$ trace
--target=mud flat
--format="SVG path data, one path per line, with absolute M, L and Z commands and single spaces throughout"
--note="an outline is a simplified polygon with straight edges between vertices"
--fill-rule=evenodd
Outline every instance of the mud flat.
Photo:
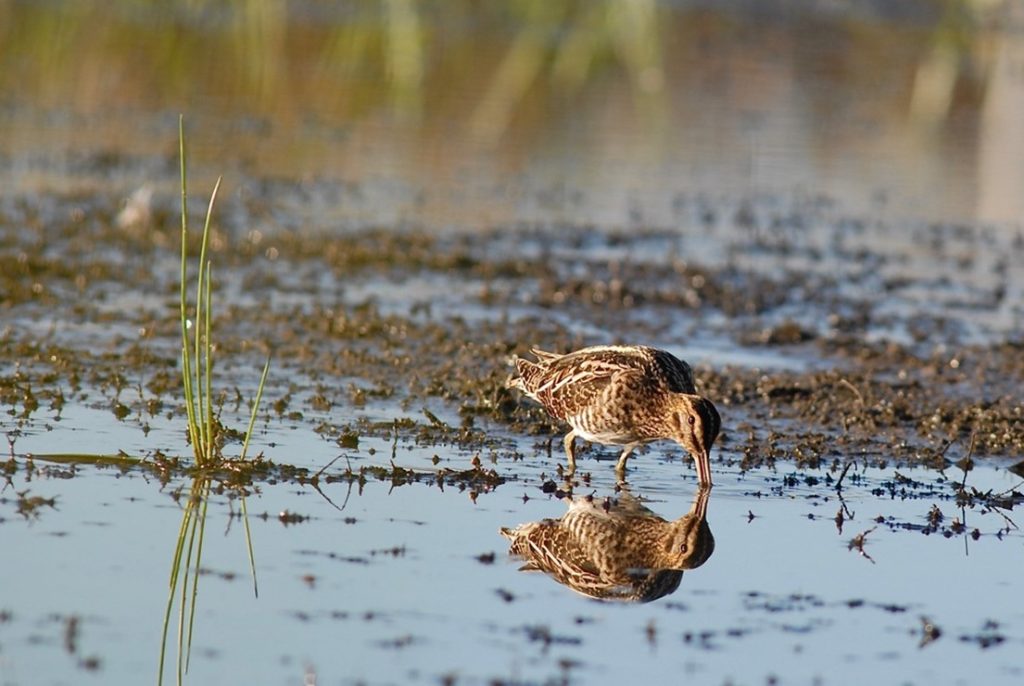
M 892 226 L 877 218 L 852 216 L 823 198 L 679 198 L 678 226 L 485 226 L 471 232 L 389 227 L 329 230 L 270 226 L 273 208 L 299 202 L 288 187 L 269 187 L 258 203 L 247 193 L 232 194 L 214 234 L 216 405 L 228 445 L 240 435 L 266 354 L 273 360 L 251 453 L 260 457 L 200 476 L 189 459 L 180 394 L 175 198 L 156 194 L 145 223 L 119 223 L 123 198 L 100 194 L 9 197 L 0 210 L 0 402 L 10 455 L 1 463 L 0 532 L 16 555 L 3 565 L 0 610 L 0 677 L 13 684 L 43 671 L 53 683 L 93 673 L 117 683 L 154 672 L 175 521 L 197 478 L 212 480 L 211 514 L 230 539 L 207 544 L 190 679 L 338 677 L 347 682 L 583 683 L 608 674 L 654 678 L 681 669 L 718 682 L 815 679 L 832 684 L 836 662 L 853 662 L 863 674 L 889 674 L 893 663 L 910 680 L 1019 677 L 1012 646 L 1024 642 L 1024 617 L 1004 600 L 1018 591 L 1022 539 L 1015 518 L 1024 448 L 1024 372 L 1022 238 L 1014 229 L 929 224 Z M 519 573 L 498 529 L 562 515 L 570 495 L 615 508 L 627 494 L 615 483 L 609 449 L 585 447 L 575 482 L 560 477 L 560 427 L 504 387 L 510 357 L 536 346 L 557 350 L 611 342 L 643 342 L 672 350 L 695 365 L 699 388 L 721 408 L 724 430 L 712 456 L 716 482 L 706 517 L 717 545 L 707 562 L 674 578 L 679 589 L 650 604 L 594 603 L 538 573 Z M 697 486 L 690 462 L 670 445 L 655 444 L 634 458 L 629 495 L 666 520 L 686 515 Z M 262 594 L 252 597 L 243 545 L 232 528 L 246 497 Z M 642 656 L 629 664 L 607 657 L 623 651 Z M 461 637 L 482 637 L 470 656 Z M 291 638 L 274 638 L 283 622 Z

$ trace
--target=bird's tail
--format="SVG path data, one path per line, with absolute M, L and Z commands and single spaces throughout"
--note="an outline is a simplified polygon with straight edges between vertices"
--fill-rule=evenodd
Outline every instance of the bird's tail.
M 530 370 L 536 366 L 535 364 L 519 357 L 512 357 L 509 361 L 515 368 L 515 372 L 508 377 L 505 382 L 505 387 L 511 389 L 518 389 L 527 393 L 526 379 L 529 376 Z
M 537 357 L 538 361 L 542 363 L 548 361 L 552 361 L 561 357 L 563 357 L 563 354 L 544 351 L 537 348 L 532 348 L 531 352 Z
M 516 373 L 508 377 L 505 384 L 506 388 L 517 388 L 530 394 L 530 380 L 545 368 L 552 362 L 562 357 L 563 354 L 544 351 L 537 348 L 532 348 L 531 352 L 537 359 L 536 363 L 516 356 L 509 358 L 509 363 L 515 367 Z

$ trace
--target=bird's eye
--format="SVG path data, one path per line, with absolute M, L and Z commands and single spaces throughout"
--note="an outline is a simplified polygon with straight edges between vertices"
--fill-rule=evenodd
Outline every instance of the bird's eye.
M 694 415 L 689 415 L 688 418 L 688 422 L 692 427 L 695 423 L 696 419 Z

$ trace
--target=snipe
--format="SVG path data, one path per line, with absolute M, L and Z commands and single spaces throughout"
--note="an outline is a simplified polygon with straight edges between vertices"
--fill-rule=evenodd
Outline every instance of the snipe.
M 510 540 L 510 553 L 526 561 L 520 571 L 542 571 L 577 592 L 595 598 L 636 602 L 648 602 L 673 592 L 678 588 L 684 571 L 701 566 L 713 554 L 715 542 L 706 518 L 710 488 L 699 488 L 688 513 L 674 521 L 667 521 L 650 510 L 625 489 L 615 501 L 586 497 L 567 499 L 568 511 L 559 519 L 547 519 L 501 530 L 502 535 Z
M 518 375 L 509 379 L 506 386 L 519 389 L 542 405 L 551 416 L 569 423 L 571 430 L 563 439 L 570 473 L 576 469 L 574 439 L 578 437 L 597 443 L 624 446 L 615 468 L 621 479 L 624 474 L 626 461 L 637 446 L 661 439 L 674 440 L 688 450 L 694 459 L 700 484 L 711 486 L 710 451 L 720 429 L 720 415 L 711 401 L 695 393 L 691 367 L 668 352 L 645 346 L 594 346 L 566 354 L 551 353 L 533 349 L 537 362 L 516 358 L 514 362 Z

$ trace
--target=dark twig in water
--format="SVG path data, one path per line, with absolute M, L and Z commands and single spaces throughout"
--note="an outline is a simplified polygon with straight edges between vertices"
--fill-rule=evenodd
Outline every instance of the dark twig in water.
M 856 549 L 860 554 L 874 564 L 876 563 L 871 556 L 865 551 L 864 546 L 866 542 L 866 537 L 878 527 L 872 527 L 872 528 L 858 534 L 849 542 L 848 549 L 852 550 Z
M 329 462 L 323 467 L 313 476 L 313 480 L 316 481 L 322 476 L 324 472 L 340 459 L 344 456 L 348 464 L 348 469 L 351 473 L 351 464 L 347 454 L 342 454 L 337 456 Z
M 960 484 L 960 494 L 962 495 L 965 491 L 967 475 L 969 471 L 973 468 L 973 461 L 972 456 L 974 452 L 977 434 L 976 431 L 972 431 L 971 438 L 967 453 L 958 464 L 963 471 L 963 477 Z
M 840 493 L 839 498 L 841 505 L 834 519 L 837 526 L 838 534 L 841 535 L 843 526 L 846 521 L 853 521 L 855 514 L 851 511 Z
M 853 521 L 855 514 L 849 508 L 847 504 L 840 494 L 839 498 L 841 505 L 835 516 L 834 520 L 837 526 L 838 534 L 842 535 L 842 529 L 845 521 Z
M 836 484 L 835 489 L 837 493 L 841 491 L 842 487 L 842 483 L 847 473 L 853 464 L 852 460 L 846 463 L 838 479 Z
M 340 512 L 345 510 L 352 491 L 354 481 L 348 481 L 348 488 L 345 499 L 340 507 L 328 496 L 322 491 L 317 482 L 310 482 L 313 487 L 321 497 L 322 497 L 333 507 Z
M 343 454 L 336 457 L 319 470 L 310 481 L 313 487 L 329 504 L 340 512 L 345 509 L 349 500 L 354 482 L 350 479 L 348 483 L 348 488 L 345 499 L 340 507 L 335 504 L 332 499 L 323 492 L 319 486 L 319 477 L 340 458 L 345 457 L 347 464 L 347 472 L 350 476 L 352 472 L 351 462 L 347 454 Z
M 1004 521 L 1007 525 L 1007 533 L 1011 529 L 1019 530 L 1020 528 L 1012 519 L 998 508 L 990 507 L 990 511 L 995 513 L 999 515 Z

